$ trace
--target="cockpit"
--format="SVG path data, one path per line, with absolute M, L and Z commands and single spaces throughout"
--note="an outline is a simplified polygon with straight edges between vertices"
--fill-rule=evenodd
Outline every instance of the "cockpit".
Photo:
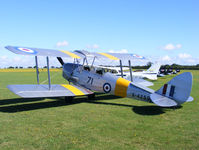
M 96 67 L 94 67 L 86 65 L 84 67 L 83 65 L 83 70 L 95 73 L 101 75 L 102 75 L 106 72 L 104 68 Z
M 91 71 L 91 67 L 89 66 L 84 66 L 84 68 L 83 69 L 87 71 Z

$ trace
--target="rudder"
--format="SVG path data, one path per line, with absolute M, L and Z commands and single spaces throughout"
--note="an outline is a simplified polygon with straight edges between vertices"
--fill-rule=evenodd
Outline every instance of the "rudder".
M 174 106 L 180 105 L 188 100 L 191 92 L 192 86 L 192 74 L 189 72 L 185 72 L 175 77 L 166 84 L 163 86 L 153 94 L 150 96 L 153 102 L 158 105 L 161 106 L 169 107 Z

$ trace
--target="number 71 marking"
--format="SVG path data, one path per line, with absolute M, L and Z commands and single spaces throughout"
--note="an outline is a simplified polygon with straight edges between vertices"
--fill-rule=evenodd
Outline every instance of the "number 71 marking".
M 89 82 L 92 86 L 93 82 L 93 78 L 88 76 L 88 80 L 87 82 L 89 85 Z

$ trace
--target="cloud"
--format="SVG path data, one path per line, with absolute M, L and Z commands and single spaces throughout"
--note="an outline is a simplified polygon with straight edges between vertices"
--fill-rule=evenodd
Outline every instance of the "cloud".
M 65 39 L 64 41 L 60 42 L 62 41 L 57 42 L 56 45 L 58 47 L 68 46 L 69 44 Z
M 111 53 L 128 53 L 128 50 L 124 49 L 122 49 L 118 51 L 112 50 L 108 51 Z
M 161 48 L 168 51 L 179 49 L 183 46 L 181 44 L 177 44 L 175 45 L 170 43 L 166 45 Z
M 18 55 L 20 56 L 9 57 L 5 56 L 0 56 L 0 68 L 8 67 L 11 66 L 15 67 L 16 66 L 21 66 L 26 67 L 33 66 L 31 67 L 35 66 L 35 58 L 30 56 L 22 56 Z M 38 60 L 39 67 L 43 67 L 47 65 L 46 61 L 46 57 L 42 56 L 40 56 L 39 55 Z M 50 66 L 52 66 L 59 67 L 60 65 L 60 64 L 56 58 L 54 57 L 49 57 Z M 73 61 L 73 59 L 68 59 L 65 61 L 65 59 L 62 59 L 66 62 L 74 62 Z
M 177 44 L 176 47 L 178 49 L 182 47 L 182 45 L 181 44 Z
M 87 45 L 86 47 L 89 49 L 95 49 L 99 48 L 99 45 L 95 44 L 91 45 Z
M 189 54 L 183 53 L 181 53 L 177 56 L 181 59 L 185 59 L 193 57 Z
M 165 56 L 164 56 L 160 59 L 163 61 L 171 61 L 171 58 L 167 55 Z

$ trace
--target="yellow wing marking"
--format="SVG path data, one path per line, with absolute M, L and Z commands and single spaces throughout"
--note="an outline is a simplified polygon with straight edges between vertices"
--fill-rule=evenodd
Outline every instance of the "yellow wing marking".
M 120 59 L 116 57 L 106 53 L 97 53 L 100 54 L 112 60 L 118 60 Z
M 116 96 L 125 97 L 127 96 L 127 91 L 128 87 L 131 82 L 127 80 L 122 78 L 118 78 L 118 80 L 116 82 L 115 90 L 115 94 Z
M 81 58 L 79 56 L 71 52 L 67 51 L 64 51 L 62 50 L 60 51 L 68 55 L 73 58 Z
M 71 85 L 66 84 L 62 84 L 60 85 L 66 88 L 71 91 L 71 92 L 77 96 L 84 95 L 85 95 L 82 91 Z

